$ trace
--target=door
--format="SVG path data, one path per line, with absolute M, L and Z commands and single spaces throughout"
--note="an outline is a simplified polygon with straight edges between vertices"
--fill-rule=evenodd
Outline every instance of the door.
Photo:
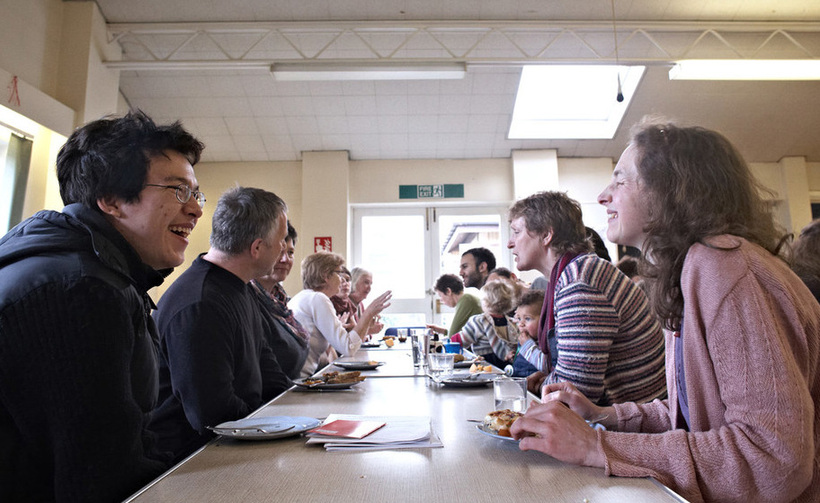
M 509 267 L 511 256 L 506 248 L 508 229 L 506 222 L 506 206 L 448 207 L 392 206 L 388 207 L 357 207 L 353 209 L 352 256 L 351 266 L 361 266 L 373 273 L 373 296 L 389 289 L 393 291 L 392 305 L 381 315 L 386 326 L 419 326 L 430 323 L 448 326 L 453 310 L 440 304 L 432 288 L 437 278 L 444 273 L 458 274 L 461 254 L 472 247 L 484 246 L 496 255 L 497 266 Z

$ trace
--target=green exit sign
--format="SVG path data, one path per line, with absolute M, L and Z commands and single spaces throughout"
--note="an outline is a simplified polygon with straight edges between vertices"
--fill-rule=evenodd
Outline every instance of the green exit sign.
M 431 185 L 399 185 L 399 199 L 417 199 L 440 198 L 464 198 L 464 184 L 433 184 Z

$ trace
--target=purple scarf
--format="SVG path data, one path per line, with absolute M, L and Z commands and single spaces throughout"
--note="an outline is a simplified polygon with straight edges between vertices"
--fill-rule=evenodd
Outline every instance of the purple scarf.
M 559 259 L 552 269 L 548 285 L 545 294 L 544 302 L 539 321 L 538 345 L 541 350 L 546 356 L 546 361 L 551 363 L 551 356 L 549 346 L 549 334 L 555 326 L 554 299 L 555 295 L 555 286 L 561 274 L 568 264 L 580 254 L 571 255 L 565 252 Z

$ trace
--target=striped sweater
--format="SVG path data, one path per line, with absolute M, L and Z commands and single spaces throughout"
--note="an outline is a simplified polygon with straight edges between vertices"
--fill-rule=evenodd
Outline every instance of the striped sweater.
M 660 325 L 651 312 L 644 292 L 610 263 L 591 253 L 578 257 L 569 263 L 559 278 L 555 291 L 554 303 L 557 356 L 555 367 L 549 372 L 550 364 L 535 344 L 528 342 L 522 347 L 522 354 L 531 363 L 549 374 L 545 383 L 570 382 L 595 403 L 605 405 L 629 401 L 645 402 L 666 396 L 665 372 L 665 345 Z
M 484 313 L 471 316 L 461 330 L 460 335 L 462 343 L 465 347 L 470 346 L 471 351 L 477 355 L 484 356 L 493 353 L 503 361 L 508 354 L 515 351 L 517 336 L 517 328 L 510 318 L 506 317 L 506 325 L 498 327 L 495 326 L 492 316 Z M 501 337 L 499 332 L 504 332 L 508 340 Z

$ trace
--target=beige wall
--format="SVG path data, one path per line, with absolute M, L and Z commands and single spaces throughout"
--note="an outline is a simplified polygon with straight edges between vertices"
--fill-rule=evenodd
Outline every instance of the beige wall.
M 351 161 L 350 204 L 391 204 L 409 201 L 399 199 L 399 185 L 456 184 L 465 184 L 465 197 L 463 201 L 476 202 L 501 202 L 505 204 L 511 200 L 513 182 L 510 159 L 478 159 L 474 160 L 415 160 Z
M 53 70 L 58 67 L 62 27 L 62 14 L 64 3 L 60 0 L 3 0 L 0 9 L 3 13 L 0 17 L 0 51 L 0 67 L 49 95 L 54 97 L 59 75 Z M 6 84 L 4 81 L 1 89 L 5 89 Z

